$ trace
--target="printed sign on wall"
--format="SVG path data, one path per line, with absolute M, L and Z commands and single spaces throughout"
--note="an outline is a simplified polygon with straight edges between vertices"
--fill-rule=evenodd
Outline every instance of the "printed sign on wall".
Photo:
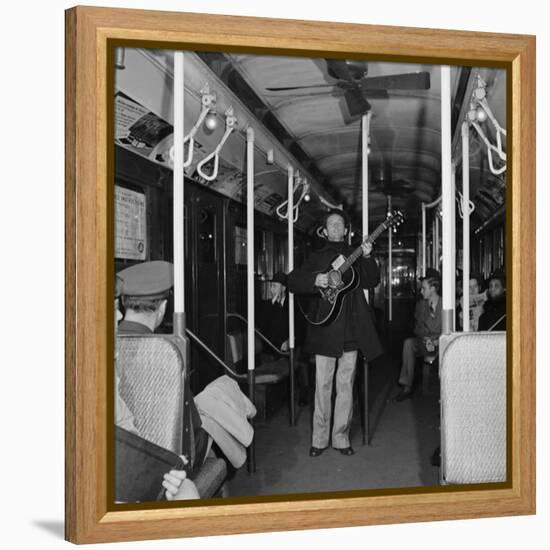
M 146 260 L 146 195 L 115 185 L 115 257 L 121 259 Z

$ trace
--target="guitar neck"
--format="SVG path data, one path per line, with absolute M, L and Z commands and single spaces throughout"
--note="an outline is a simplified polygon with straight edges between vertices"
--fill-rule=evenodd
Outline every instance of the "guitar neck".
M 386 223 L 382 222 L 368 237 L 366 237 L 363 241 L 361 245 L 354 250 L 340 267 L 339 270 L 342 274 L 349 269 L 354 262 L 362 255 L 362 245 L 366 243 L 373 243 L 381 234 L 386 228 Z

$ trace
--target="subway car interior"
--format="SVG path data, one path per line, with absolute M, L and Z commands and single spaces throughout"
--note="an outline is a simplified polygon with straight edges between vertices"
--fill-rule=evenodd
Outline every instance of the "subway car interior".
M 184 459 L 187 474 L 197 487 L 194 498 L 226 498 L 412 488 L 459 484 L 507 481 L 506 356 L 506 70 L 497 68 L 354 59 L 122 48 L 114 49 L 113 135 L 115 257 L 113 278 L 121 279 L 120 309 L 127 322 L 132 305 L 127 274 L 142 264 L 171 263 L 173 281 L 153 334 L 125 334 L 118 326 L 115 388 L 132 413 L 137 436 Z M 345 314 L 352 295 L 366 303 L 374 328 L 367 337 L 379 341 L 382 352 L 367 358 L 359 347 L 351 380 L 352 393 L 345 448 L 334 444 L 316 445 L 311 437 L 319 410 L 317 354 L 304 342 L 319 324 L 325 332 Z M 361 261 L 344 254 L 327 266 L 329 294 L 316 286 L 308 299 L 300 294 L 292 276 L 333 240 L 326 225 L 330 219 L 342 220 L 345 249 L 366 255 L 379 274 L 374 284 L 344 292 L 333 274 L 346 281 L 344 269 L 359 279 Z M 154 500 L 153 496 L 118 494 L 126 467 L 119 431 L 115 433 L 117 502 Z M 200 436 L 188 437 L 189 400 L 194 400 L 206 434 L 206 449 L 198 450 Z M 331 319 L 310 319 L 311 296 L 329 306 Z M 438 325 L 433 334 L 422 332 L 421 305 Z M 340 407 L 338 370 L 330 387 L 333 409 Z M 365 328 L 361 323 L 349 329 L 358 339 Z M 404 375 L 407 350 L 411 350 L 410 374 Z M 226 389 L 237 396 L 225 410 Z M 244 425 L 233 426 L 233 414 L 244 416 Z

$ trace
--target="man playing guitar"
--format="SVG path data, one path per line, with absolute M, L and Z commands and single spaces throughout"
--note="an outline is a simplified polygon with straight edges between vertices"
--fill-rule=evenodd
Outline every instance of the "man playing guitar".
M 320 324 L 308 323 L 304 351 L 315 355 L 316 369 L 316 384 L 312 442 L 309 455 L 316 458 L 329 446 L 332 384 L 337 360 L 338 366 L 336 377 L 336 396 L 332 437 L 332 446 L 346 456 L 354 454 L 349 437 L 353 408 L 352 390 L 358 349 L 368 361 L 373 359 L 383 352 L 377 335 L 373 312 L 366 300 L 363 290 L 376 287 L 380 280 L 379 267 L 371 256 L 372 244 L 365 241 L 362 245 L 362 255 L 352 267 L 359 283 L 344 296 L 335 316 L 330 318 L 328 322 Z M 326 268 L 331 265 L 334 271 L 355 249 L 345 242 L 349 220 L 343 210 L 333 209 L 326 214 L 323 220 L 323 232 L 327 240 L 326 245 L 309 256 L 301 267 L 290 273 L 288 279 L 289 289 L 296 294 L 310 296 L 310 311 L 316 311 L 323 301 L 322 290 L 331 287 L 332 282 Z

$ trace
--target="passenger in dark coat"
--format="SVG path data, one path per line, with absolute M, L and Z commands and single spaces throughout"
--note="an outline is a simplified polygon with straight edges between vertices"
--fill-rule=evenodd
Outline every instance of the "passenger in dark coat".
M 289 320 L 288 299 L 286 291 L 287 281 L 287 276 L 282 273 L 277 273 L 269 283 L 269 299 L 265 300 L 259 300 L 257 309 L 256 323 L 261 332 L 281 351 L 288 351 L 289 325 Z
M 289 352 L 289 306 L 287 289 L 288 283 L 288 276 L 280 272 L 275 274 L 269 283 L 269 299 L 258 301 L 256 320 L 257 326 L 264 336 L 266 336 L 275 347 L 284 353 Z M 306 404 L 308 399 L 309 382 L 308 377 L 308 365 L 300 362 L 305 330 L 305 320 L 301 313 L 294 311 L 294 336 L 295 362 L 294 366 L 299 388 L 299 404 Z M 268 348 L 264 347 L 265 360 L 269 361 L 278 359 L 280 355 L 274 353 Z
M 172 266 L 166 262 L 147 262 L 122 271 L 121 276 L 117 275 L 115 287 L 115 326 L 123 317 L 119 307 L 120 297 L 126 292 L 137 292 L 147 301 L 147 293 L 152 291 L 158 297 L 162 297 L 163 286 L 166 291 L 172 286 L 173 276 Z M 165 496 L 167 500 L 183 500 L 200 498 L 197 488 L 193 481 L 187 477 L 186 470 L 173 470 L 164 473 L 162 485 L 165 489 Z M 125 430 L 140 436 L 134 421 L 134 416 L 120 395 L 119 390 L 119 376 L 116 351 L 115 352 L 115 363 L 116 367 L 115 382 L 115 424 Z M 147 334 L 155 330 L 139 322 L 122 321 L 122 330 L 118 329 L 116 332 L 131 334 Z M 122 472 L 132 476 L 132 471 L 124 465 Z M 165 306 L 160 306 L 164 300 L 160 300 L 158 304 L 163 310 Z M 187 457 L 182 457 L 184 462 L 188 462 Z
M 479 319 L 479 331 L 506 331 L 506 296 L 505 279 L 504 275 L 501 271 L 497 271 L 490 276 L 489 280 L 489 284 L 487 292 L 487 299 L 485 303 L 483 312 Z
M 261 332 L 280 350 L 284 352 L 288 351 L 289 347 L 289 312 L 287 288 L 288 284 L 288 276 L 280 272 L 275 274 L 273 278 L 269 283 L 269 300 L 259 300 L 258 305 L 256 320 L 257 325 Z M 305 329 L 303 316 L 299 314 L 295 314 L 294 326 L 295 334 L 295 347 L 301 347 L 303 344 L 304 333 Z
M 118 276 L 122 279 L 122 297 L 125 310 L 125 316 L 118 326 L 118 335 L 141 334 L 153 334 L 161 324 L 164 319 L 168 295 L 173 285 L 173 266 L 169 262 L 159 261 L 153 261 L 134 265 L 119 272 Z M 193 476 L 197 472 L 204 460 L 207 449 L 208 439 L 206 432 L 202 429 L 200 416 L 197 410 L 189 384 L 189 377 L 186 375 L 184 382 L 185 386 L 184 393 L 187 397 L 183 405 L 183 414 L 185 425 L 185 434 L 182 444 L 182 451 L 189 459 L 194 469 Z
M 363 256 L 355 262 L 354 267 L 359 277 L 359 285 L 344 298 L 341 311 L 337 318 L 325 326 L 308 324 L 304 347 L 305 352 L 315 354 L 316 368 L 316 387 L 311 456 L 319 456 L 328 445 L 330 432 L 332 384 L 337 360 L 338 368 L 336 379 L 336 397 L 332 435 L 332 446 L 347 456 L 354 454 L 349 437 L 352 414 L 352 392 L 357 351 L 361 350 L 366 360 L 372 360 L 383 352 L 375 327 L 375 316 L 365 298 L 363 289 L 373 288 L 379 283 L 380 277 L 376 261 L 369 257 L 372 250 L 372 244 L 363 244 Z M 322 300 L 318 289 L 328 287 L 327 273 L 331 261 L 339 254 L 347 258 L 354 248 L 345 243 L 347 217 L 341 210 L 332 210 L 325 217 L 323 230 L 328 240 L 326 246 L 310 255 L 302 266 L 289 274 L 289 289 L 294 293 L 311 295 L 313 309 L 316 301 Z

